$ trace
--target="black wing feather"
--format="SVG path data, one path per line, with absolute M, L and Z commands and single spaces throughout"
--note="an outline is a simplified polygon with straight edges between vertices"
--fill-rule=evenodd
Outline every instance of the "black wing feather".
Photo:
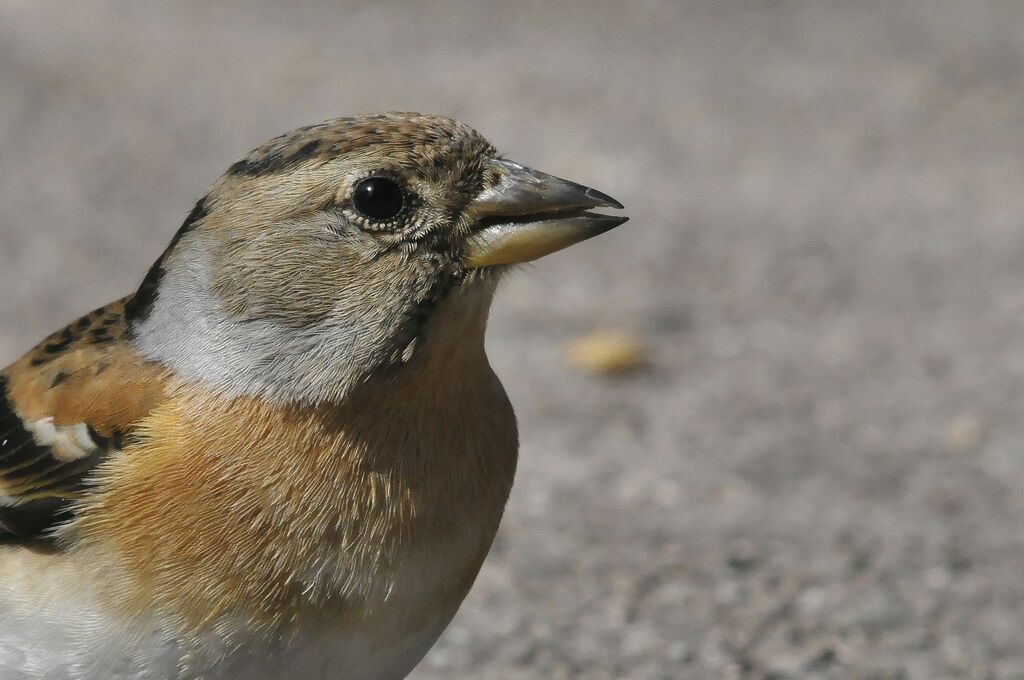
M 6 533 L 23 538 L 38 537 L 61 521 L 74 494 L 73 490 L 81 485 L 86 475 L 101 457 L 95 456 L 69 463 L 56 460 L 50 447 L 39 445 L 14 408 L 8 396 L 8 379 L 0 374 L 0 488 L 10 493 L 15 490 L 19 492 L 17 502 L 13 498 L 0 496 L 0 536 Z

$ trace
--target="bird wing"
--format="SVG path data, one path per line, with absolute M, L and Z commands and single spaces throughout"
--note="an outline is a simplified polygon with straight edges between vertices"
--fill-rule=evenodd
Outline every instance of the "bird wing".
M 167 379 L 165 370 L 139 356 L 129 343 L 124 300 L 120 300 L 88 314 L 46 339 L 0 374 L 0 536 L 7 534 L 28 538 L 42 534 L 62 520 L 70 501 L 89 493 L 89 473 L 113 451 L 120 449 L 124 440 L 161 399 Z

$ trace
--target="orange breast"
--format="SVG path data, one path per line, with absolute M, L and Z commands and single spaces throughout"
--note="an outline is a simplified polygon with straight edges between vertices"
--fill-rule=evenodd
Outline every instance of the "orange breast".
M 416 600 L 423 618 L 452 613 L 468 589 L 490 545 L 512 484 L 517 446 L 515 422 L 508 399 L 485 362 L 473 371 L 441 377 L 429 371 L 410 371 L 367 383 L 342 404 L 325 408 L 275 407 L 252 397 L 224 398 L 192 385 L 172 385 L 169 398 L 142 422 L 136 442 L 101 468 L 98 493 L 83 503 L 74 531 L 84 544 L 102 546 L 116 559 L 118 601 L 127 609 L 157 607 L 196 631 L 222 617 L 243 617 L 262 627 L 311 617 L 369 620 L 371 613 Z

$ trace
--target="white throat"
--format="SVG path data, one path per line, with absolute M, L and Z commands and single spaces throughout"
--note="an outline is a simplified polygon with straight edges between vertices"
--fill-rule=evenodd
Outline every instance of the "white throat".
M 173 266 L 162 277 L 158 294 L 146 318 L 133 327 L 135 348 L 148 359 L 161 363 L 186 380 L 198 380 L 225 394 L 257 396 L 270 402 L 310 404 L 341 401 L 350 389 L 387 365 L 408 360 L 412 354 L 426 351 L 419 337 L 408 335 L 415 306 L 384 308 L 362 301 L 353 313 L 353 304 L 339 304 L 325 319 L 305 327 L 290 326 L 273 319 L 232 319 L 211 287 L 211 256 L 195 241 L 181 244 Z M 432 313 L 432 317 L 445 317 L 445 324 L 428 321 L 426 327 L 449 326 L 480 334 L 480 344 L 494 289 L 494 282 L 482 281 L 470 286 L 470 291 L 451 291 Z M 462 342 L 474 342 L 468 336 Z

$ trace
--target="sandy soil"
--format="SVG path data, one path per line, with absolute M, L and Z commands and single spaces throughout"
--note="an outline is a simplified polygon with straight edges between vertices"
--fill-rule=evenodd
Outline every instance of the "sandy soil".
M 517 406 L 523 434 L 522 469 L 499 542 L 455 624 L 414 675 L 415 680 L 467 679 L 1024 678 L 1024 259 L 1024 4 L 973 2 L 431 3 L 429 13 L 398 2 L 129 3 L 2 0 L 0 18 L 0 365 L 73 316 L 132 289 L 198 197 L 227 165 L 268 136 L 330 116 L 390 108 L 448 113 L 475 125 L 512 158 L 605 189 L 628 205 L 628 226 L 522 271 L 502 290 L 489 338 L 490 353 Z M 630 376 L 602 378 L 573 370 L 562 349 L 567 341 L 597 330 L 629 332 L 650 347 L 650 368 Z

